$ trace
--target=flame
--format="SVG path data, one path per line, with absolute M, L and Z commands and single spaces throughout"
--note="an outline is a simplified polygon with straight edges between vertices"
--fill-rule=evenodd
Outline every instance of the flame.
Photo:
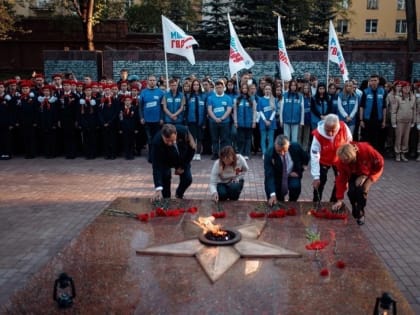
M 214 216 L 210 216 L 208 217 L 200 217 L 195 221 L 193 221 L 194 223 L 203 229 L 203 234 L 205 234 L 208 232 L 212 233 L 213 235 L 222 236 L 227 234 L 227 232 L 221 229 L 221 225 L 212 223 L 216 220 Z

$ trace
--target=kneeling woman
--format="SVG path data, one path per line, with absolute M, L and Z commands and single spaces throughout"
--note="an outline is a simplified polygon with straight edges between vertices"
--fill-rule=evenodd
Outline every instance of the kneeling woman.
M 242 155 L 236 153 L 232 146 L 225 146 L 220 152 L 219 159 L 215 161 L 211 172 L 210 183 L 210 192 L 214 201 L 233 200 L 238 200 L 244 185 L 244 175 L 249 169 L 247 163 Z

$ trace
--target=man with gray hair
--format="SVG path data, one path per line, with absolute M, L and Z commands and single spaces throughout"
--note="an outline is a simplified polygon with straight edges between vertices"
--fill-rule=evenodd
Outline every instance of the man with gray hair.
M 274 141 L 274 145 L 267 150 L 264 157 L 264 183 L 268 204 L 272 206 L 279 201 L 284 201 L 287 193 L 289 197 L 289 201 L 297 201 L 301 192 L 301 180 L 303 172 L 306 169 L 309 162 L 309 158 L 307 152 L 303 150 L 301 146 L 295 142 L 290 143 L 288 138 L 283 135 L 278 135 Z
M 337 170 L 335 165 L 338 161 L 338 158 L 336 154 L 337 149 L 343 144 L 348 143 L 352 140 L 352 134 L 350 130 L 344 122 L 339 120 L 338 116 L 334 114 L 328 114 L 325 119 L 320 121 L 316 129 L 312 131 L 313 139 L 311 146 L 311 150 L 310 154 L 311 158 L 311 174 L 313 178 L 313 201 L 317 202 L 322 200 L 322 195 L 327 178 L 328 170 L 332 167 L 335 177 L 337 177 Z M 336 190 L 335 183 L 330 199 L 331 203 L 337 201 L 335 192 Z

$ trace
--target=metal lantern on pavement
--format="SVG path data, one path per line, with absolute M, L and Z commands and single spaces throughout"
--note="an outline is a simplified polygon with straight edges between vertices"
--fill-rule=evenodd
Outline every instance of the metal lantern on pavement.
M 379 296 L 376 300 L 374 311 L 373 315 L 396 315 L 397 313 L 396 301 L 392 299 L 391 295 L 389 293 L 385 292 L 384 292 L 380 298 Z
M 61 273 L 57 279 L 55 280 L 53 298 L 57 303 L 60 308 L 67 308 L 73 306 L 73 299 L 76 297 L 75 286 L 72 278 L 65 273 Z

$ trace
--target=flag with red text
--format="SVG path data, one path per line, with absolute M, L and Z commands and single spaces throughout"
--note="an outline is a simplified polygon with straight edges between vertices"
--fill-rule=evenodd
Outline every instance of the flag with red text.
M 349 77 L 349 76 L 346 64 L 341 49 L 335 30 L 334 26 L 331 20 L 330 19 L 329 30 L 329 41 L 328 45 L 329 49 L 328 54 L 328 61 L 335 63 L 339 66 L 340 72 L 343 78 L 344 82 L 348 81 Z
M 231 77 L 238 72 L 243 69 L 250 69 L 254 65 L 254 61 L 251 58 L 243 48 L 240 42 L 232 23 L 228 13 L 228 18 L 230 34 L 230 43 L 229 62 L 229 66 Z
M 195 58 L 193 49 L 192 45 L 198 45 L 197 41 L 192 36 L 188 35 L 180 28 L 169 19 L 162 15 L 162 27 L 164 46 L 165 53 L 170 53 L 178 55 L 183 56 L 193 65 L 195 64 Z
M 278 53 L 280 70 L 281 78 L 282 80 L 289 81 L 292 79 L 292 74 L 294 70 L 290 62 L 286 49 L 286 45 L 285 43 L 281 25 L 280 17 L 278 17 Z

